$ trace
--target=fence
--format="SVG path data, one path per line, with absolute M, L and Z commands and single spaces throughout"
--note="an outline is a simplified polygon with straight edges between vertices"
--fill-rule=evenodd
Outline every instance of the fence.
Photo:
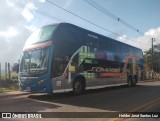
M 18 90 L 19 86 L 18 88 L 18 76 L 15 72 L 11 72 L 11 68 L 10 63 L 5 63 L 5 69 L 3 73 L 2 70 L 2 66 L 0 62 L 0 92 L 4 92 L 14 90 Z
M 0 92 L 4 92 L 14 90 L 18 90 L 19 86 L 18 85 L 18 80 L 0 80 Z

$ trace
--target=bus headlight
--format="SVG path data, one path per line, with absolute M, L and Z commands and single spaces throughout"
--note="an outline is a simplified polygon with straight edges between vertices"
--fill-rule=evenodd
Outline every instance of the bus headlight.
M 42 84 L 44 81 L 45 80 L 40 80 L 39 79 L 38 84 Z

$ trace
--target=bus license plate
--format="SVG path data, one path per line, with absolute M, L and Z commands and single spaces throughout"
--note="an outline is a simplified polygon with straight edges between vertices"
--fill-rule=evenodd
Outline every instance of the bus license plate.
M 27 92 L 28 91 L 31 91 L 31 87 L 26 87 Z

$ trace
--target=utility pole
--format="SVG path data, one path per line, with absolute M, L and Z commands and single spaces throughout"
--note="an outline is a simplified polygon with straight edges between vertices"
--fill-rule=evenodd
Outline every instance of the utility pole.
M 10 63 L 8 63 L 8 75 L 9 81 L 11 78 L 11 74 L 10 67 Z
M 153 41 L 155 41 L 155 38 L 152 38 L 152 51 L 151 55 L 152 59 L 152 72 L 153 70 Z
M 0 64 L 0 81 L 1 79 L 1 62 Z
M 7 81 L 7 62 L 5 62 L 5 78 Z
M 153 78 L 153 41 L 155 41 L 155 38 L 152 38 L 152 55 L 151 53 L 152 61 L 152 80 Z

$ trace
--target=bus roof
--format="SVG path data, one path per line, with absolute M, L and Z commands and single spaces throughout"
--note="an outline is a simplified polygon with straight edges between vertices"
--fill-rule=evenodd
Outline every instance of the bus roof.
M 58 28 L 61 26 L 62 26 L 66 27 L 71 26 L 77 29 L 79 29 L 84 32 L 86 33 L 87 32 L 99 37 L 100 38 L 104 38 L 109 40 L 114 41 L 118 43 L 119 43 L 135 48 L 141 50 L 141 49 L 131 45 L 127 44 L 123 42 L 121 42 L 119 41 L 108 37 L 95 32 L 88 30 L 73 24 L 69 23 L 61 22 L 63 23 L 58 23 L 47 25 L 45 26 L 57 25 L 57 29 Z M 56 31 L 56 30 L 55 29 L 55 31 Z

